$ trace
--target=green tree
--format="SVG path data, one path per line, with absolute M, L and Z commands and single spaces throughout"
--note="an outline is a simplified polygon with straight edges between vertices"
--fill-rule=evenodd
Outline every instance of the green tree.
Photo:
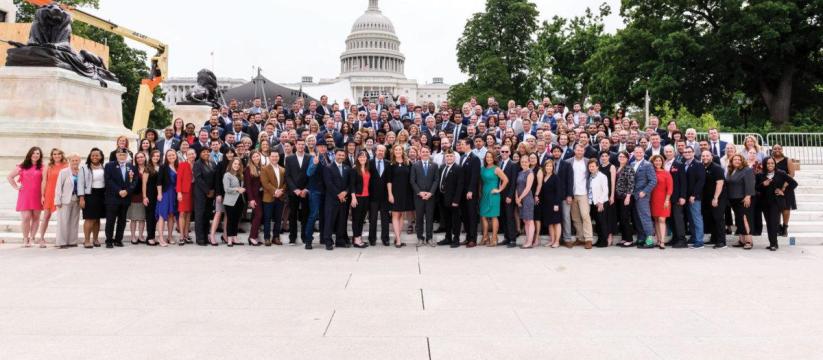
M 596 92 L 592 85 L 592 80 L 597 74 L 597 69 L 592 67 L 588 61 L 595 53 L 608 36 L 604 31 L 604 20 L 611 12 L 611 8 L 603 2 L 596 15 L 587 7 L 584 15 L 575 17 L 569 20 L 558 16 L 553 17 L 551 21 L 544 21 L 536 36 L 536 44 L 529 51 L 529 75 L 534 95 L 539 97 L 554 96 L 561 98 L 567 102 L 583 102 Z
M 526 85 L 528 75 L 528 52 L 534 43 L 532 36 L 537 27 L 538 12 L 535 4 L 527 0 L 487 0 L 484 12 L 474 14 L 467 22 L 463 33 L 457 44 L 457 57 L 459 68 L 470 76 L 468 81 L 457 85 L 450 92 L 450 100 L 452 104 L 460 104 L 469 98 L 458 98 L 454 96 L 469 94 L 478 95 L 482 93 L 497 94 L 500 104 L 505 104 L 506 99 L 514 99 L 520 103 L 525 102 L 531 94 Z
M 16 21 L 18 22 L 29 23 L 33 21 L 33 17 L 37 7 L 25 0 L 14 0 L 13 2 L 16 6 L 18 10 L 16 16 Z M 97 9 L 99 6 L 99 0 L 61 0 L 56 2 L 72 6 L 88 6 Z
M 700 113 L 717 107 L 733 105 L 734 95 L 739 91 L 758 100 L 753 106 L 763 108 L 777 128 L 788 124 L 793 111 L 801 110 L 814 101 L 814 86 L 820 83 L 823 76 L 823 21 L 823 0 L 737 0 L 716 2 L 701 0 L 623 0 L 621 11 L 627 26 L 605 43 L 591 61 L 601 69 L 601 75 L 595 82 L 599 88 L 619 94 L 626 103 L 639 104 L 646 89 L 657 99 L 668 100 L 675 109 L 684 105 L 693 112 Z
M 105 44 L 109 47 L 109 70 L 117 76 L 119 81 L 127 90 L 122 97 L 123 125 L 130 129 L 133 122 L 135 108 L 141 81 L 149 76 L 148 58 L 144 51 L 131 48 L 125 42 L 123 37 L 83 23 L 75 21 L 72 25 L 72 34 L 100 43 Z M 153 95 L 154 110 L 150 114 L 149 127 L 160 128 L 167 126 L 171 121 L 171 112 L 163 106 L 162 101 L 165 95 L 158 86 Z M 17 16 L 18 21 L 32 21 L 36 8 L 23 0 L 15 0 L 19 10 Z M 96 8 L 99 4 L 99 0 L 68 0 L 60 2 L 75 6 L 90 6 Z

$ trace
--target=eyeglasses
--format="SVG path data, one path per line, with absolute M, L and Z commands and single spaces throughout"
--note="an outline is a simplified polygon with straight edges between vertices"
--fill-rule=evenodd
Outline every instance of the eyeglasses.
M 510 153 L 510 151 L 499 151 L 502 153 Z

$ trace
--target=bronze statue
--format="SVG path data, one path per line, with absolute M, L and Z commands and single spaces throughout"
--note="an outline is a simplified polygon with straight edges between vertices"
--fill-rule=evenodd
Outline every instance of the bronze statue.
M 57 67 L 73 71 L 83 76 L 98 80 L 103 87 L 107 86 L 104 80 L 117 81 L 116 76 L 106 69 L 102 59 L 98 56 L 84 50 L 78 54 L 73 51 L 70 44 L 72 19 L 70 14 L 56 4 L 52 4 L 38 8 L 30 31 L 28 43 L 9 42 L 13 47 L 7 50 L 6 66 Z
M 186 95 L 187 101 L 178 103 L 178 105 L 209 105 L 215 108 L 219 108 L 218 98 L 220 94 L 217 82 L 217 77 L 213 72 L 207 69 L 201 69 L 197 75 L 197 85 L 190 90 Z

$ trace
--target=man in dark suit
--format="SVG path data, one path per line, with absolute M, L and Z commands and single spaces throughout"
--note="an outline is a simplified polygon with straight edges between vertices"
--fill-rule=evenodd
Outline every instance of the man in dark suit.
M 704 224 L 702 214 L 702 194 L 705 181 L 705 168 L 700 164 L 700 160 L 695 157 L 695 151 L 693 147 L 686 146 L 683 151 L 686 188 L 686 199 L 687 197 L 686 212 L 689 223 L 690 242 L 702 246 L 704 243 Z
M 443 165 L 439 170 L 437 175 L 440 194 L 441 208 L 445 231 L 445 239 L 437 243 L 440 245 L 450 245 L 453 249 L 460 246 L 459 238 L 461 225 L 459 204 L 462 202 L 463 192 L 462 171 L 460 167 L 456 162 L 456 154 L 450 149 L 446 149 L 444 156 L 445 161 Z
M 712 154 L 714 156 L 721 158 L 725 155 L 725 149 L 728 143 L 719 139 L 719 133 L 718 129 L 714 128 L 709 128 L 708 133 L 709 141 L 708 139 L 709 146 L 709 150 Z
M 451 128 L 452 129 L 447 130 L 447 134 L 453 134 L 454 138 L 453 137 L 453 142 L 457 145 L 459 140 L 464 139 L 468 136 L 467 133 L 467 128 L 462 122 L 462 116 L 460 113 L 456 113 L 453 118 L 453 122 Z M 456 150 L 461 153 L 461 151 L 458 147 Z M 470 151 L 471 149 L 467 150 Z
M 433 221 L 435 201 L 435 193 L 437 189 L 438 181 L 436 175 L 438 166 L 430 160 L 430 148 L 423 146 L 420 151 L 420 160 L 412 165 L 410 177 L 411 186 L 414 194 L 415 218 L 415 224 L 418 241 L 417 246 L 422 246 L 427 243 L 430 246 L 436 246 L 433 240 Z M 425 235 L 424 232 L 424 224 L 425 226 Z
M 326 134 L 331 134 L 336 148 L 342 148 L 344 144 L 342 134 L 336 130 L 333 119 L 327 119 L 322 130 L 317 134 L 317 143 L 325 142 Z
M 199 154 L 202 149 L 210 149 L 210 143 L 208 135 L 208 131 L 205 129 L 200 129 L 198 135 L 198 139 L 190 147 L 195 150 L 195 152 Z
M 390 221 L 389 210 L 390 206 L 387 195 L 388 194 L 387 183 L 391 180 L 389 170 L 389 161 L 385 160 L 386 148 L 384 145 L 378 145 L 375 151 L 375 158 L 370 161 L 370 168 L 372 176 L 369 182 L 369 192 L 370 196 L 369 209 L 369 242 L 372 247 L 376 244 L 378 218 L 381 225 L 381 240 L 384 246 L 389 246 L 389 227 Z
M 161 154 L 161 162 L 165 163 L 165 153 L 169 150 L 179 151 L 180 145 L 180 140 L 174 137 L 173 131 L 171 127 L 166 127 L 164 130 L 164 137 L 160 138 L 156 143 L 156 149 L 160 150 Z
M 363 112 L 359 112 L 357 116 L 357 120 L 356 120 L 351 124 L 352 128 L 352 132 L 356 132 L 362 130 L 360 129 L 368 128 L 372 127 L 372 120 L 369 118 L 367 118 L 367 113 Z
M 668 168 L 672 178 L 673 190 L 670 197 L 671 211 L 671 216 L 669 219 L 672 231 L 672 235 L 671 246 L 675 248 L 683 248 L 687 247 L 685 226 L 684 207 L 687 201 L 687 183 L 685 165 L 675 159 L 675 151 L 673 145 L 666 145 L 664 148 L 664 154 L 666 159 L 665 166 Z
M 318 115 L 319 114 L 321 118 L 325 115 L 327 115 L 327 114 L 331 116 L 331 107 L 328 103 L 328 97 L 325 95 L 321 95 L 320 100 L 320 104 L 316 107 L 316 111 Z
M 328 165 L 323 169 L 323 178 L 325 193 L 324 210 L 325 214 L 324 218 L 325 226 L 322 232 L 322 236 L 327 250 L 334 250 L 335 244 L 332 240 L 332 233 L 334 230 L 336 241 L 336 246 L 341 247 L 348 247 L 349 245 L 345 239 L 346 234 L 348 211 L 348 190 L 350 171 L 350 167 L 344 164 L 345 156 L 345 151 L 339 148 L 335 152 L 335 162 Z
M 128 162 L 128 149 L 118 149 L 116 152 L 116 161 L 107 163 L 104 168 L 105 192 L 106 218 L 105 232 L 106 238 L 105 242 L 107 248 L 119 247 L 123 246 L 122 240 L 126 222 L 126 216 L 128 208 L 131 202 L 131 194 L 136 190 L 138 182 L 136 172 L 132 164 Z
M 304 243 L 310 243 L 312 239 L 307 239 L 304 232 L 299 231 L 298 219 L 305 226 L 308 214 L 308 191 L 307 187 L 308 183 L 307 171 L 309 166 L 309 157 L 305 152 L 305 143 L 303 139 L 297 139 L 295 147 L 296 153 L 287 157 L 285 164 L 286 168 L 286 176 L 287 188 L 289 199 L 289 228 L 290 232 L 289 237 L 291 245 L 296 243 L 298 232 L 302 233 L 301 237 Z
M 207 236 L 209 231 L 209 220 L 211 213 L 212 201 L 215 195 L 215 177 L 214 179 L 215 168 L 210 159 L 210 151 L 207 147 L 198 152 L 200 159 L 194 163 L 193 170 L 194 186 L 193 197 L 195 217 L 195 238 L 198 245 L 204 246 L 208 244 Z
M 510 158 L 511 152 L 509 146 L 505 145 L 500 148 L 500 167 L 508 179 L 507 185 L 501 193 L 501 201 L 500 224 L 504 232 L 504 241 L 500 244 L 512 248 L 516 247 L 516 241 L 517 235 L 515 226 L 516 222 L 514 215 L 515 213 L 515 200 L 516 180 L 518 172 L 518 165 L 513 162 Z
M 479 181 L 481 166 L 481 160 L 471 153 L 471 146 L 467 138 L 462 138 L 458 143 L 461 156 L 459 163 L 462 171 L 463 189 L 463 193 L 460 211 L 463 225 L 466 232 L 466 247 L 471 248 L 476 246 L 477 228 L 479 212 L 478 205 L 479 191 Z
M 554 169 L 555 173 L 562 184 L 563 191 L 562 192 L 564 200 L 561 205 L 563 219 L 562 224 L 562 231 L 563 235 L 561 239 L 561 245 L 566 245 L 566 243 L 572 241 L 571 220 L 571 206 L 573 195 L 573 171 L 570 164 L 564 158 L 564 150 L 556 145 L 552 147 L 552 154 L 555 165 Z

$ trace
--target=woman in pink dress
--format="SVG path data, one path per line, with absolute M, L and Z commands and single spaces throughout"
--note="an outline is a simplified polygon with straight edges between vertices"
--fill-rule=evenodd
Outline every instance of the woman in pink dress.
M 18 197 L 16 210 L 21 213 L 22 222 L 21 226 L 24 239 L 24 247 L 31 247 L 34 238 L 39 226 L 40 215 L 43 209 L 42 196 L 42 182 L 43 178 L 42 159 L 42 150 L 38 147 L 32 147 L 28 152 L 23 162 L 19 165 L 6 177 L 14 190 L 18 191 Z M 40 247 L 46 248 L 45 241 L 41 240 Z

